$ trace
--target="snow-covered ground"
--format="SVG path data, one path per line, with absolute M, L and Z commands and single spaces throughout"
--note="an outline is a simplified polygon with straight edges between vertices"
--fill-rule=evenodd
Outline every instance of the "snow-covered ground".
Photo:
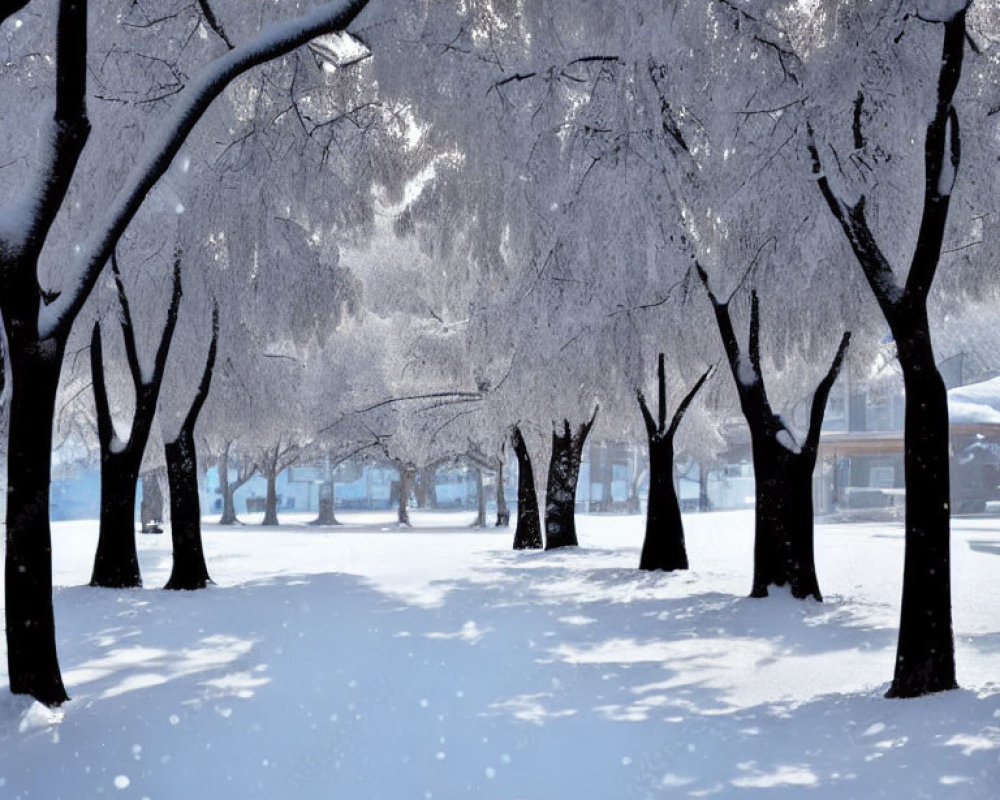
M 147 590 L 116 591 L 87 588 L 97 523 L 55 524 L 56 611 L 62 664 L 72 701 L 54 713 L 0 688 L 0 799 L 107 797 L 192 800 L 230 798 L 458 799 L 467 797 L 560 800 L 679 797 L 998 798 L 1000 786 L 1000 520 L 954 521 L 954 604 L 960 691 L 906 702 L 882 699 L 892 670 L 901 572 L 902 530 L 893 524 L 819 526 L 817 533 L 818 568 L 826 603 L 749 599 L 752 517 L 749 511 L 687 516 L 691 572 L 643 575 L 635 569 L 642 532 L 640 517 L 580 516 L 580 549 L 549 553 L 509 551 L 512 534 L 468 530 L 469 515 L 414 513 L 415 530 L 397 531 L 389 515 L 343 515 L 348 525 L 332 530 L 291 524 L 278 529 L 206 527 L 206 546 L 215 586 L 196 594 L 160 591 L 169 571 L 169 535 L 138 537 Z

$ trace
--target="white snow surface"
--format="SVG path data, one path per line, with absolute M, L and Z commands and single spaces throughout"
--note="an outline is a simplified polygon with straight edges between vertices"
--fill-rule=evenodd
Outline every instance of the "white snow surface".
M 960 387 L 949 390 L 948 395 L 949 418 L 952 423 L 975 423 L 1000 424 L 1000 376 L 985 381 Z
M 795 601 L 783 593 L 751 600 L 752 511 L 686 516 L 691 571 L 671 575 L 637 571 L 643 518 L 579 515 L 581 547 L 547 553 L 510 551 L 512 532 L 470 531 L 471 515 L 416 512 L 413 530 L 399 531 L 391 514 L 345 514 L 341 528 L 309 528 L 302 517 L 277 529 L 206 525 L 205 545 L 215 586 L 195 593 L 86 587 L 96 542 L 96 521 L 54 524 L 55 603 L 60 656 L 71 700 L 55 712 L 8 692 L 0 672 L 0 798 L 148 797 L 152 800 L 216 798 L 603 798 L 995 798 L 1000 796 L 1000 581 L 1000 519 L 955 520 L 953 524 L 953 580 L 959 690 L 909 701 L 883 699 L 893 665 L 903 549 L 902 528 L 892 523 L 817 526 L 817 565 L 826 603 Z M 169 534 L 138 536 L 145 586 L 162 587 L 170 568 Z

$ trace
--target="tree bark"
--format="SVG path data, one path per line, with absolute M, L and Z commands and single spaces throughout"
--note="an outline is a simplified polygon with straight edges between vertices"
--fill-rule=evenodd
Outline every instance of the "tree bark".
M 649 468 L 650 482 L 645 536 L 640 558 L 639 569 L 668 571 L 688 569 L 689 565 L 679 502 L 673 477 L 674 467 L 674 436 L 687 409 L 695 396 L 712 372 L 711 368 L 700 378 L 678 407 L 668 428 L 666 420 L 666 394 L 664 356 L 661 352 L 658 359 L 658 417 L 654 419 L 641 393 L 637 396 L 647 431 L 649 451 Z
M 184 427 L 177 439 L 164 445 L 169 485 L 171 517 L 171 534 L 173 550 L 173 567 L 169 578 L 164 588 L 174 590 L 194 590 L 204 588 L 211 582 L 205 559 L 202 540 L 196 447 L 192 429 Z
M 509 508 L 506 501 L 504 481 L 505 466 L 503 454 L 498 460 L 496 475 L 496 484 L 495 488 L 496 496 L 496 527 L 508 527 L 510 518 Z
M 222 513 L 219 524 L 224 525 L 234 525 L 238 520 L 236 515 L 234 499 L 235 489 L 231 488 L 229 478 L 229 458 L 231 446 L 231 442 L 226 442 L 220 459 L 218 468 L 220 488 L 220 493 L 222 497 Z
M 62 680 L 57 655 L 52 597 L 51 534 L 48 509 L 54 410 L 65 340 L 60 336 L 38 342 L 30 333 L 38 313 L 28 310 L 27 320 L 14 318 L 5 307 L 4 314 L 11 368 L 10 416 L 7 461 L 8 475 L 6 528 L 5 586 L 6 637 L 9 681 L 11 693 L 30 695 L 47 706 L 58 705 L 68 699 Z
M 480 467 L 476 466 L 473 469 L 476 491 L 477 515 L 472 527 L 478 528 L 482 528 L 486 527 L 486 502 L 483 472 Z
M 95 587 L 116 588 L 134 588 L 142 585 L 135 538 L 135 520 L 136 484 L 139 466 L 133 454 L 103 453 L 101 467 L 101 501 L 98 543 L 93 566 L 90 585 Z
M 532 466 L 528 451 L 519 427 L 515 425 L 512 432 L 512 442 L 518 465 L 517 521 L 513 546 L 514 550 L 529 549 L 541 549 L 543 545 L 539 509 Z
M 399 475 L 399 493 L 397 509 L 397 521 L 398 525 L 407 527 L 411 526 L 408 510 L 408 505 L 409 495 L 413 481 L 415 470 L 411 465 L 401 465 L 398 467 Z
M 569 421 L 564 419 L 562 431 L 557 428 L 553 430 L 551 455 L 546 495 L 545 532 L 545 550 L 578 545 L 575 523 L 575 497 L 583 447 L 596 418 L 600 406 L 596 406 L 590 421 L 580 425 L 575 433 L 571 429 Z
M 336 483 L 332 478 L 322 486 L 329 487 L 329 496 L 318 498 L 318 517 L 309 524 L 316 525 L 327 525 L 334 526 L 340 524 L 335 515 L 335 506 L 336 498 L 335 491 Z
M 265 513 L 261 524 L 264 526 L 275 526 L 279 525 L 279 521 L 277 513 L 277 496 L 276 483 L 278 472 L 273 469 L 264 469 L 266 482 Z
M 163 497 L 157 472 L 151 472 L 141 476 L 142 498 L 140 509 L 141 533 L 163 533 L 160 524 L 164 521 L 163 506 Z

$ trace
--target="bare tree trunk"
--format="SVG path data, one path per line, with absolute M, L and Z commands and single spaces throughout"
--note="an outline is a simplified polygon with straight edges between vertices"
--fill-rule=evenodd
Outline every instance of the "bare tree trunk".
M 97 587 L 118 588 L 138 587 L 142 585 L 135 538 L 136 483 L 139 466 L 132 454 L 109 454 L 102 454 L 101 473 L 101 500 L 98 544 L 89 585 Z
M 163 508 L 163 496 L 157 472 L 150 472 L 141 476 L 142 496 L 140 507 L 141 533 L 156 534 L 163 532 L 160 526 L 164 519 Z
M 234 525 L 237 521 L 234 499 L 235 489 L 231 488 L 229 478 L 229 462 L 231 443 L 227 441 L 223 448 L 218 467 L 220 490 L 223 507 L 219 524 L 226 525 Z
M 209 392 L 215 364 L 219 326 L 218 317 L 218 305 L 213 305 L 212 336 L 205 368 L 193 402 L 182 424 L 177 438 L 164 444 L 170 492 L 173 563 L 171 574 L 164 588 L 175 590 L 194 590 L 203 588 L 211 582 L 206 565 L 202 540 L 197 453 L 194 432 L 198 417 Z
M 62 680 L 57 657 L 52 597 L 51 542 L 48 499 L 51 470 L 52 432 L 56 394 L 65 342 L 62 336 L 44 341 L 32 340 L 25 321 L 13 317 L 4 311 L 11 368 L 10 421 L 7 460 L 8 473 L 5 578 L 5 601 L 8 671 L 11 693 L 28 694 L 46 705 L 57 705 L 68 699 Z
M 486 500 L 483 476 L 483 472 L 481 468 L 476 465 L 473 470 L 476 489 L 477 515 L 472 527 L 481 528 L 486 527 Z
M 415 472 L 415 468 L 410 465 L 401 464 L 398 466 L 399 476 L 399 493 L 397 511 L 397 521 L 400 526 L 411 527 L 408 509 L 409 496 Z
M 553 430 L 552 449 L 546 495 L 545 532 L 545 550 L 578 545 L 575 524 L 575 497 L 583 447 L 596 418 L 600 406 L 596 406 L 590 421 L 580 425 L 574 434 L 571 430 L 569 420 L 564 420 L 563 431 Z
M 183 429 L 177 439 L 164 445 L 167 467 L 170 497 L 173 564 L 170 576 L 164 588 L 175 590 L 191 590 L 200 589 L 211 583 L 204 554 L 201 531 L 201 518 L 197 472 L 197 457 L 193 430 Z
M 496 527 L 505 527 L 509 526 L 510 514 L 506 500 L 505 489 L 505 461 L 502 454 L 498 460 L 498 464 L 496 472 L 496 484 L 495 488 L 496 498 Z
M 512 441 L 518 464 L 518 488 L 517 521 L 514 539 L 513 549 L 540 549 L 543 545 L 539 509 L 532 466 L 527 448 L 519 427 L 515 425 L 512 434 Z
M 264 470 L 266 481 L 265 513 L 261 524 L 264 526 L 277 526 L 279 523 L 277 512 L 277 493 L 276 489 L 277 471 L 274 469 L 268 468 Z
M 321 488 L 328 489 L 328 494 L 325 496 L 320 496 L 318 500 L 318 517 L 309 524 L 313 525 L 327 525 L 334 526 L 340 524 L 335 515 L 335 507 L 336 497 L 335 492 L 336 482 L 331 478 L 329 481 L 321 485 Z

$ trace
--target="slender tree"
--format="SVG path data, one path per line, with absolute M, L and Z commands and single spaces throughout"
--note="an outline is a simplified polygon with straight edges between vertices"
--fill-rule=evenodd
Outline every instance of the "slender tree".
M 101 501 L 98 543 L 90 582 L 91 586 L 111 588 L 137 587 L 142 584 L 135 540 L 135 501 L 139 472 L 155 414 L 177 318 L 182 291 L 180 275 L 180 253 L 176 252 L 174 261 L 172 294 L 151 374 L 145 378 L 138 356 L 133 319 L 116 257 L 112 254 L 112 265 L 121 315 L 121 326 L 127 362 L 135 394 L 135 409 L 128 439 L 121 440 L 115 431 L 107 389 L 100 324 L 95 322 L 90 349 L 92 378 L 95 400 L 101 467 Z
M 62 290 L 53 293 L 39 283 L 38 261 L 68 190 L 91 130 L 86 105 L 88 5 L 86 0 L 59 0 L 56 24 L 55 101 L 51 122 L 41 131 L 37 172 L 24 183 L 19 196 L 2 211 L 19 224 L 1 226 L 0 237 L 0 307 L 8 345 L 11 387 L 5 570 L 5 603 L 8 670 L 11 692 L 31 695 L 46 705 L 58 705 L 67 699 L 57 658 L 52 600 L 51 539 L 48 510 L 53 419 L 60 371 L 70 329 L 127 226 L 211 103 L 237 75 L 288 52 L 322 34 L 345 27 L 362 9 L 368 0 L 334 0 L 298 18 L 270 26 L 251 41 L 221 55 L 187 85 L 111 201 L 71 260 L 67 257 Z M 17 1 L 0 12 L 5 17 L 27 4 Z
M 164 443 L 170 498 L 173 563 L 171 574 L 164 588 L 183 590 L 201 589 L 211 582 L 206 565 L 202 540 L 196 446 L 194 432 L 198 417 L 209 393 L 216 359 L 219 327 L 218 304 L 213 304 L 211 341 L 203 374 L 190 407 L 181 424 L 177 436 Z
M 279 436 L 277 441 L 270 447 L 264 449 L 257 461 L 260 471 L 266 480 L 266 489 L 264 515 L 261 525 L 266 526 L 277 526 L 279 522 L 277 512 L 278 503 L 277 488 L 277 477 L 284 471 L 296 463 L 302 455 L 302 448 L 290 439 Z
M 685 544 L 681 513 L 673 478 L 674 466 L 674 437 L 678 427 L 694 397 L 711 374 L 713 367 L 705 372 L 684 398 L 676 410 L 668 427 L 666 419 L 666 396 L 664 356 L 661 352 L 658 359 L 658 413 L 654 420 L 640 389 L 638 399 L 647 432 L 649 452 L 649 494 L 645 535 L 639 565 L 639 569 L 668 571 L 688 569 L 689 564 Z
M 562 428 L 554 427 L 552 438 L 552 449 L 546 494 L 545 531 L 545 550 L 578 545 L 575 523 L 575 498 L 583 447 L 596 419 L 599 408 L 597 404 L 590 419 L 572 431 L 568 420 L 564 420 Z
M 513 547 L 514 550 L 529 549 L 541 549 L 543 545 L 539 508 L 532 465 L 525 441 L 518 425 L 514 425 L 511 435 L 512 443 L 518 464 L 517 519 Z
M 825 175 L 816 143 L 810 139 L 809 147 L 815 179 L 825 201 L 846 236 L 893 335 L 906 393 L 904 422 L 905 528 L 905 552 L 900 624 L 894 675 L 887 697 L 913 697 L 957 687 L 951 610 L 949 444 L 947 392 L 935 362 L 926 303 L 940 260 L 951 195 L 961 156 L 961 140 L 958 116 L 952 101 L 961 75 L 966 37 L 966 5 L 952 8 L 942 21 L 944 32 L 933 117 L 927 125 L 924 148 L 924 195 L 920 224 L 905 283 L 900 285 L 867 220 L 865 195 L 850 203 L 839 196 Z M 864 145 L 860 110 L 864 95 L 858 94 L 854 119 L 856 144 Z
M 766 391 L 760 364 L 760 333 L 759 302 L 755 290 L 751 294 L 749 349 L 744 355 L 737 340 L 729 314 L 729 299 L 719 300 L 711 290 L 705 270 L 697 263 L 697 270 L 712 303 L 727 359 L 734 379 L 744 417 L 750 430 L 755 478 L 755 521 L 753 597 L 767 597 L 769 586 L 789 586 L 793 597 L 822 599 L 814 562 L 812 480 L 827 399 L 841 367 L 850 339 L 850 333 L 844 334 L 830 368 L 813 395 L 808 430 L 800 445 L 781 417 L 773 411 Z
M 256 460 L 253 456 L 244 453 L 233 455 L 233 441 L 227 439 L 223 445 L 222 453 L 218 461 L 218 470 L 223 506 L 219 525 L 233 525 L 239 522 L 236 514 L 235 503 L 235 492 L 249 481 L 258 471 L 258 466 Z M 235 468 L 235 474 L 230 473 L 231 468 Z

